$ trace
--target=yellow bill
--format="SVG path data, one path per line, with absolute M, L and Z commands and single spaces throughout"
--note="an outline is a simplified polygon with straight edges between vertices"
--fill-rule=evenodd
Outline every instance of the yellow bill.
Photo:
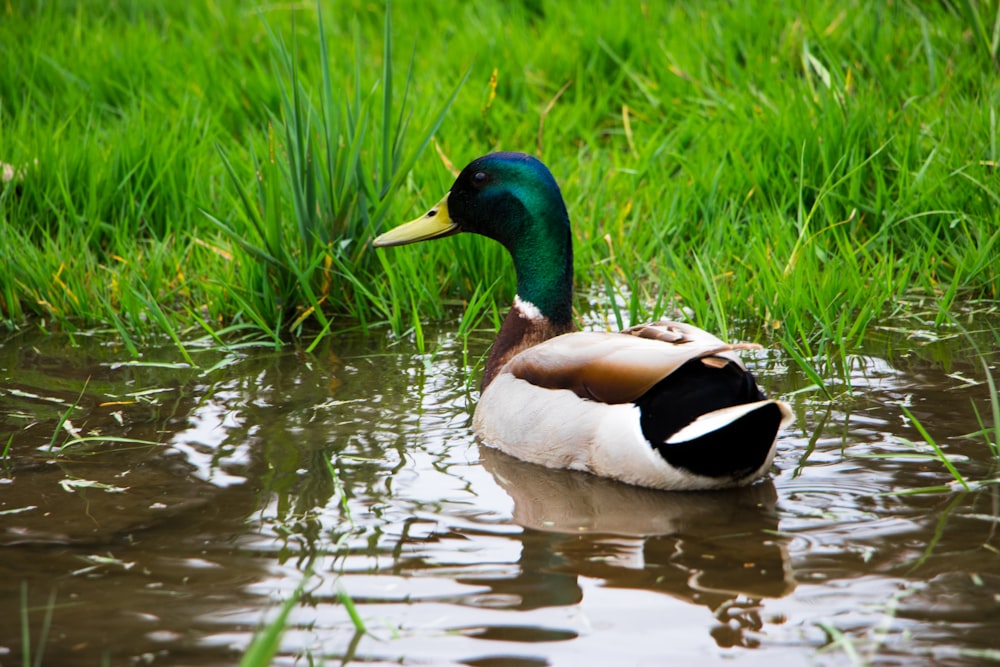
M 441 237 L 456 233 L 460 231 L 457 224 L 452 221 L 449 215 L 447 206 L 448 194 L 440 202 L 433 207 L 424 215 L 412 221 L 401 225 L 380 235 L 372 242 L 375 247 L 387 247 L 407 244 Z

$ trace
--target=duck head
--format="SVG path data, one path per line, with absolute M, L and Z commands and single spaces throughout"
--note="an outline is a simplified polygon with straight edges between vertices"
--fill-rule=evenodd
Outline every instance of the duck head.
M 444 237 L 463 232 L 479 234 L 498 241 L 507 249 L 513 259 L 518 282 L 517 295 L 520 300 L 532 304 L 549 320 L 555 322 L 570 322 L 572 317 L 572 238 L 567 210 L 560 190 L 552 174 L 541 161 L 525 153 L 497 152 L 478 158 L 463 169 L 446 195 L 424 215 L 377 237 L 372 244 L 378 247 L 389 247 Z

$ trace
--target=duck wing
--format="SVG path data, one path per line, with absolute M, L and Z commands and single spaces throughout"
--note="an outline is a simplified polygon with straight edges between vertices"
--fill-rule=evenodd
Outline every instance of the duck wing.
M 713 335 L 690 325 L 676 322 L 659 322 L 630 328 L 620 333 L 577 332 L 554 337 L 519 354 L 508 363 L 505 371 L 536 386 L 551 389 L 569 389 L 582 398 L 612 404 L 636 402 L 661 381 L 691 361 L 700 359 L 708 367 L 721 368 L 731 363 L 745 369 L 737 354 L 739 350 L 760 348 L 752 344 L 727 344 Z

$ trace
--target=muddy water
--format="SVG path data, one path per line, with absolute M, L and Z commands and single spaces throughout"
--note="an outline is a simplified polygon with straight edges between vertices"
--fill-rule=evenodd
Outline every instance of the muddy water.
M 539 469 L 478 446 L 469 429 L 476 393 L 466 373 L 489 343 L 486 333 L 466 345 L 445 332 L 429 336 L 426 355 L 376 334 L 340 336 L 312 355 L 293 349 L 194 350 L 197 368 L 185 367 L 172 349 L 151 350 L 139 365 L 102 336 L 7 338 L 0 348 L 0 453 L 10 444 L 0 463 L 0 665 L 22 664 L 25 652 L 47 665 L 235 665 L 259 625 L 273 618 L 301 583 L 305 591 L 289 617 L 278 664 L 414 664 L 533 667 L 543 665 L 971 665 L 1000 660 L 1000 498 L 994 485 L 972 483 L 997 476 L 973 407 L 990 422 L 984 371 L 961 337 L 934 343 L 888 331 L 844 363 L 848 370 L 820 391 L 781 353 L 764 351 L 749 360 L 765 388 L 791 401 L 799 420 L 781 436 L 774 475 L 762 484 L 730 492 L 674 494 L 632 488 L 577 474 Z M 966 491 L 932 455 L 901 403 L 927 428 L 971 484 Z M 358 630 L 343 602 L 352 599 L 366 630 Z M 951 486 L 943 493 L 906 494 L 913 489 Z

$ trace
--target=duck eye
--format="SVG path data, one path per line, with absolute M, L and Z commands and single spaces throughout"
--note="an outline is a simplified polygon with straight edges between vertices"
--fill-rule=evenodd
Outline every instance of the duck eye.
M 476 187 L 481 187 L 487 183 L 489 179 L 485 172 L 479 171 L 481 172 L 476 172 L 473 176 L 473 181 Z

